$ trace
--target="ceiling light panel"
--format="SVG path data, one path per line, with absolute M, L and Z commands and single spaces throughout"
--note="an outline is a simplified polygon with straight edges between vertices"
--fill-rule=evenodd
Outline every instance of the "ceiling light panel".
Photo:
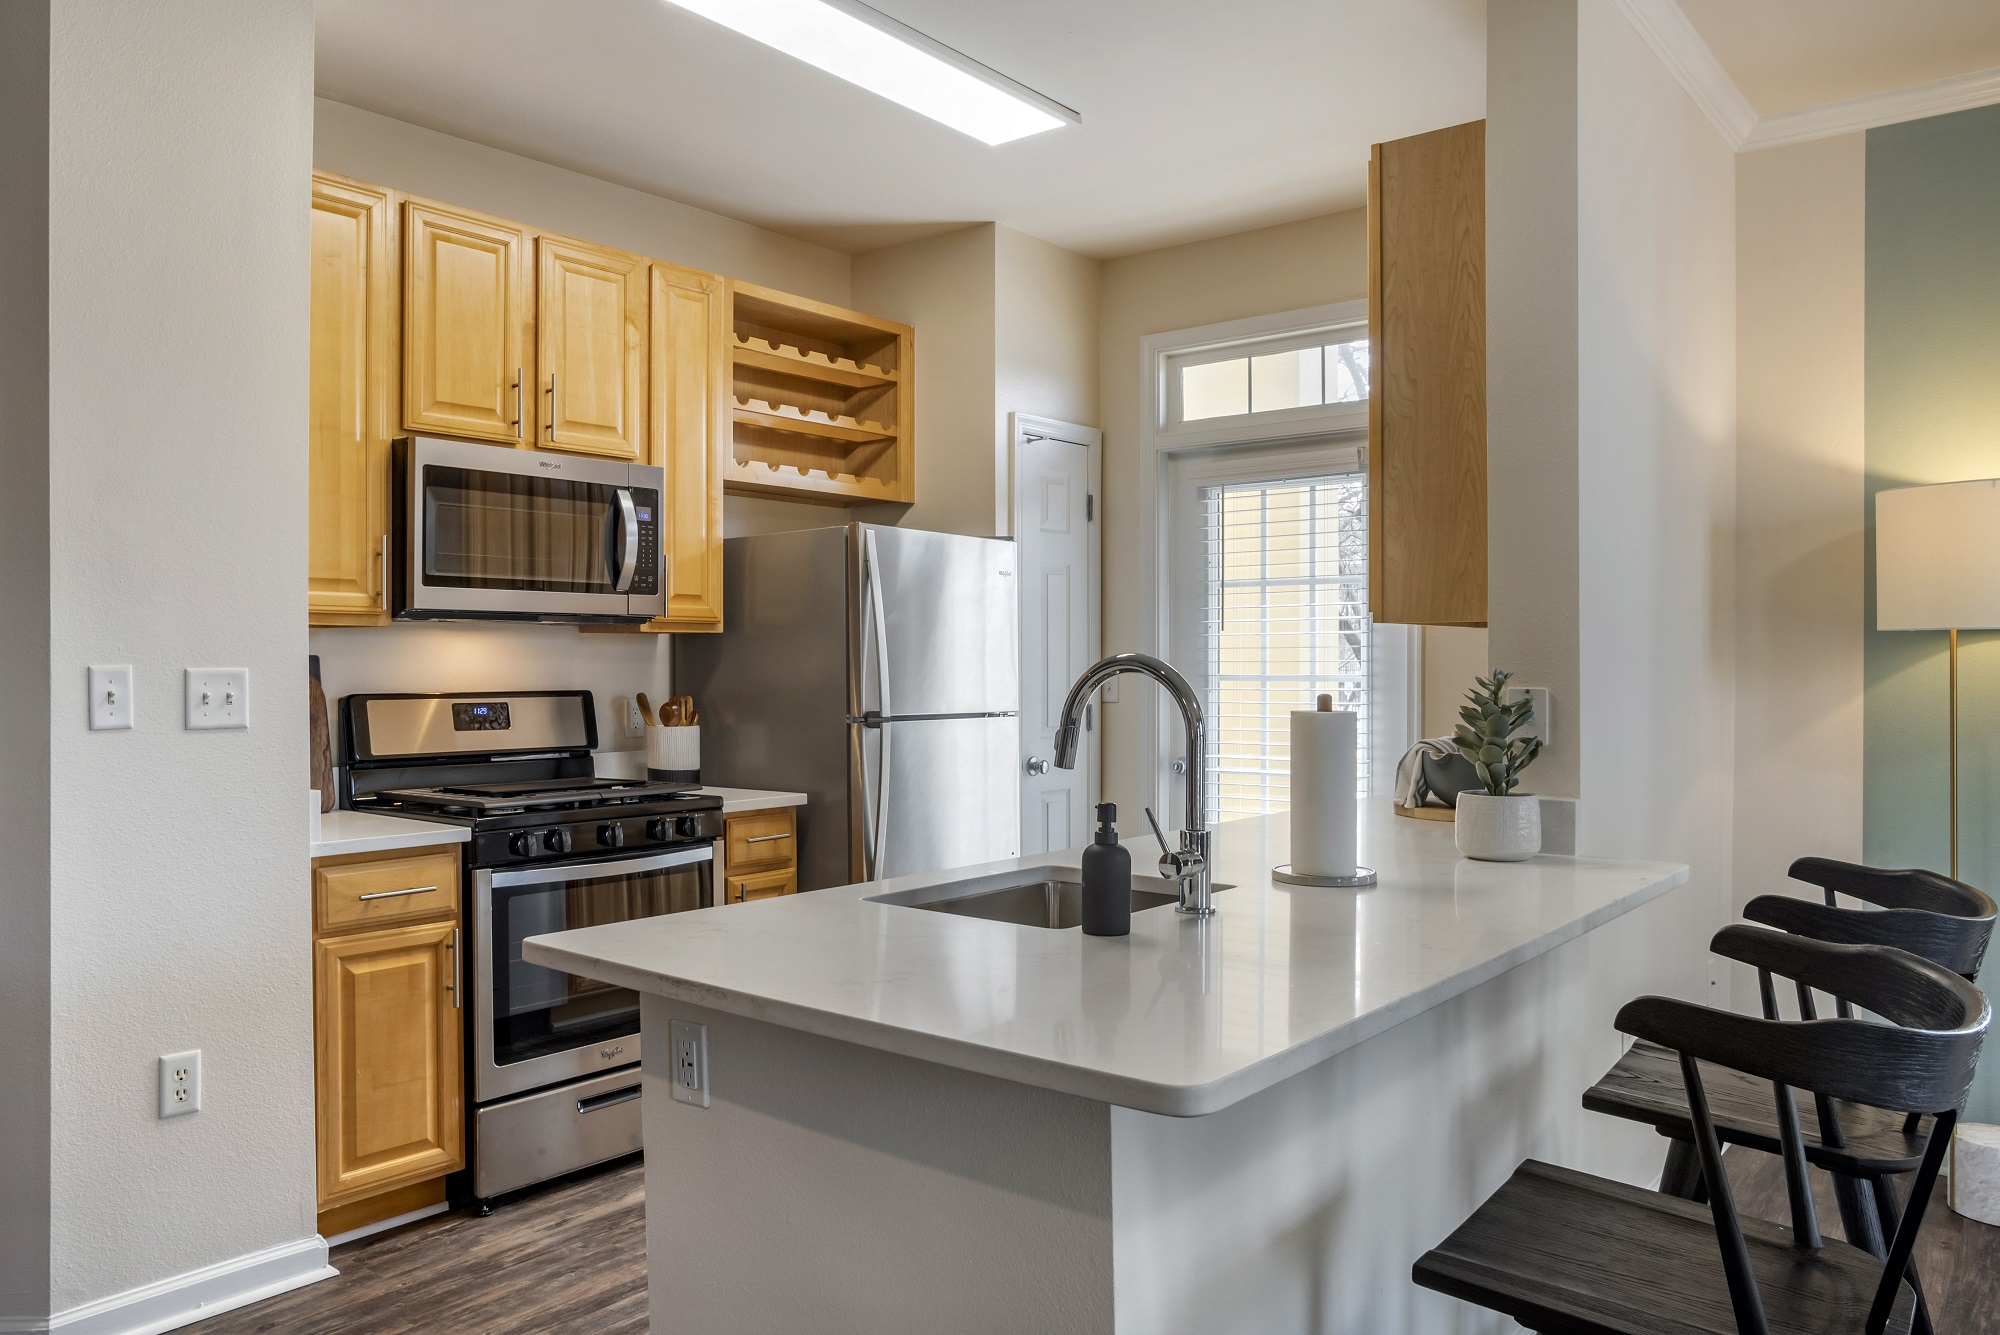
M 993 146 L 1081 121 L 1074 112 L 881 13 L 851 0 L 668 0 L 673 3 Z

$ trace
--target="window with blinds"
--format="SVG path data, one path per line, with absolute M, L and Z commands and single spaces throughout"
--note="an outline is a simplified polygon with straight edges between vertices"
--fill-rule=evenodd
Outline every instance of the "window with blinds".
M 1359 715 L 1359 794 L 1368 793 L 1372 727 L 1370 691 L 1370 621 L 1367 600 L 1367 487 L 1364 473 L 1339 473 L 1272 481 L 1217 484 L 1199 489 L 1207 570 L 1204 621 L 1210 737 L 1207 782 L 1209 817 L 1212 821 L 1285 809 L 1289 806 L 1289 713 L 1312 706 L 1319 693 L 1332 694 L 1335 707 Z

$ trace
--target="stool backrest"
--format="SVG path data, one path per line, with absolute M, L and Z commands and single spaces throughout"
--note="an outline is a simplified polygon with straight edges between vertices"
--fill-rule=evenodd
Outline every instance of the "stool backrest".
M 1789 867 L 1790 877 L 1824 889 L 1825 905 L 1782 895 L 1759 896 L 1746 906 L 1745 918 L 1784 930 L 1847 944 L 1885 944 L 1913 952 L 1971 978 L 1976 978 L 1995 928 L 1996 901 L 1974 886 L 1924 869 L 1882 869 L 1821 858 L 1800 858 Z M 1840 908 L 1836 895 L 1855 897 L 1885 912 Z
M 1732 1303 L 1742 1335 L 1769 1335 L 1696 1062 L 1703 1059 L 1772 1081 L 1797 1246 L 1820 1246 L 1792 1088 L 1897 1111 L 1933 1115 L 1932 1131 L 1872 1302 L 1866 1331 L 1880 1335 L 1891 1313 L 1958 1114 L 1971 1085 L 1991 1013 L 1984 996 L 1957 972 L 1907 952 L 1880 945 L 1840 945 L 1755 926 L 1733 925 L 1715 935 L 1712 951 L 1758 968 L 1768 995 L 1773 972 L 1795 980 L 1800 986 L 1845 997 L 1890 1022 L 1844 1018 L 1813 1020 L 1760 1019 L 1661 997 L 1642 997 L 1621 1008 L 1615 1027 L 1678 1052 Z

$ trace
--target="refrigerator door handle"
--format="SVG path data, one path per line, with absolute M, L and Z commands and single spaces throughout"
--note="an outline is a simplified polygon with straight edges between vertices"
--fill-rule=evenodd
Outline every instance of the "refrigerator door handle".
M 864 530 L 864 564 L 874 640 L 878 688 L 879 715 L 885 718 L 893 717 L 884 604 L 875 530 L 871 527 Z M 867 871 L 870 879 L 878 879 L 885 849 L 894 728 L 884 726 L 878 729 L 880 736 L 879 791 L 875 795 L 867 853 Z M 864 805 L 868 796 L 864 754 Z

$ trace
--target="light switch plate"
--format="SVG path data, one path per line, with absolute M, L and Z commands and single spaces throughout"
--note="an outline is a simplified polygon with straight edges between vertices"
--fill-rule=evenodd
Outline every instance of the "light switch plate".
M 128 730 L 134 727 L 132 692 L 132 667 L 128 665 L 92 666 L 88 669 L 90 704 L 89 726 L 91 730 Z
M 189 669 L 185 672 L 185 692 L 186 728 L 190 730 L 219 729 L 241 729 L 248 728 L 247 669 L 235 668 Z

